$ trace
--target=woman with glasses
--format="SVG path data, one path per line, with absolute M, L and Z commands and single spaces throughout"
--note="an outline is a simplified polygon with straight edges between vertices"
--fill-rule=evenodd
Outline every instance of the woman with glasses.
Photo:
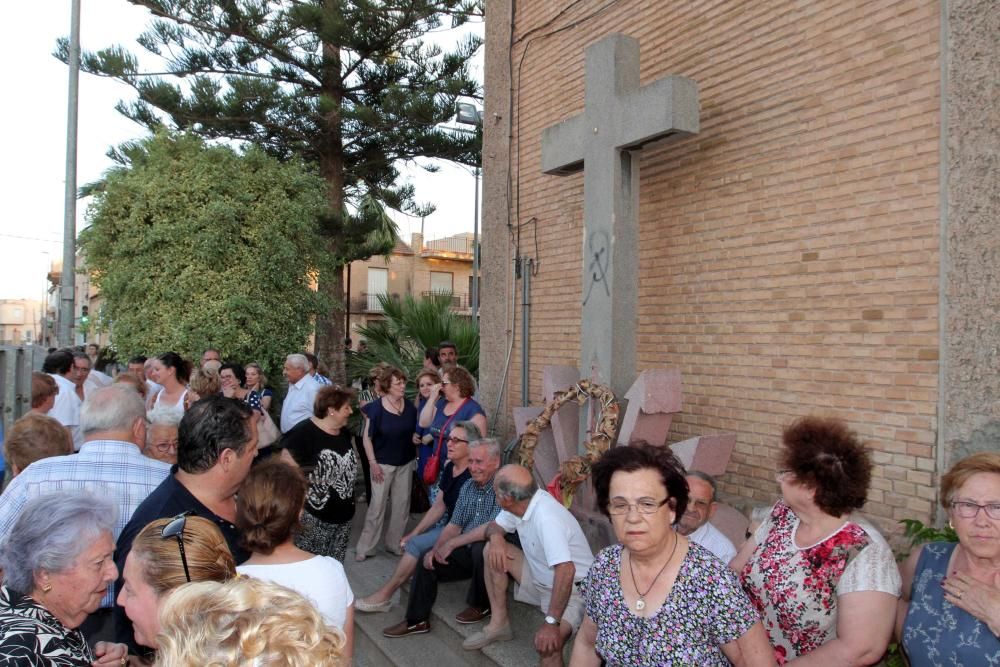
M 188 582 L 211 581 L 226 581 L 236 576 L 235 561 L 219 528 L 210 520 L 185 513 L 172 519 L 158 519 L 146 525 L 135 538 L 123 569 L 124 583 L 119 591 L 117 602 L 125 611 L 133 626 L 134 643 L 131 647 L 134 653 L 145 653 L 139 646 L 157 649 L 160 630 L 159 611 L 168 593 Z
M 610 518 L 619 543 L 600 551 L 581 588 L 587 611 L 574 643 L 571 666 L 600 666 L 602 659 L 608 666 L 650 667 L 666 665 L 775 665 L 774 659 L 757 615 L 734 574 L 710 552 L 671 528 L 687 507 L 688 491 L 682 467 L 668 448 L 638 443 L 610 448 L 593 466 L 592 475 L 599 510 Z
M 277 583 L 298 592 L 311 601 L 323 616 L 327 624 L 342 631 L 346 640 L 342 653 L 348 662 L 353 654 L 354 620 L 354 597 L 341 562 L 331 557 L 313 554 L 298 548 L 294 543 L 294 535 L 301 527 L 299 519 L 304 507 L 307 482 L 297 467 L 273 458 L 253 468 L 239 490 L 236 523 L 244 538 L 245 545 L 253 553 L 249 559 L 236 568 L 240 574 Z
M 454 509 L 462 486 L 471 478 L 468 466 L 469 442 L 478 440 L 482 437 L 474 423 L 463 421 L 457 423 L 451 431 L 447 444 L 448 458 L 439 480 L 440 490 L 433 504 L 412 531 L 402 537 L 399 545 L 404 553 L 390 579 L 375 593 L 355 602 L 355 608 L 363 612 L 386 612 L 390 609 L 392 596 L 405 582 L 409 581 L 421 559 L 435 544 L 440 533 Z
M 1000 452 L 974 454 L 956 463 L 942 479 L 940 497 L 959 542 L 934 542 L 917 547 L 901 566 L 903 589 L 896 620 L 898 635 L 912 667 L 933 667 L 939 665 L 1000 664 Z
M 803 656 L 831 665 L 870 665 L 881 660 L 891 636 L 900 580 L 891 549 L 874 525 L 855 513 L 865 504 L 871 477 L 871 456 L 858 437 L 840 420 L 806 416 L 785 429 L 777 479 L 781 489 L 781 498 L 729 566 L 741 574 L 744 588 L 760 613 L 779 664 Z
M 183 415 L 171 409 L 157 408 L 147 413 L 147 420 L 149 424 L 146 431 L 146 443 L 142 450 L 143 454 L 148 457 L 166 462 L 172 465 L 177 463 L 178 428 Z
M 117 513 L 116 502 L 81 491 L 63 491 L 37 497 L 27 502 L 0 548 L 0 567 L 3 571 L 3 585 L 0 589 L 0 664 L 30 667 L 89 667 L 93 664 L 121 666 L 126 663 L 127 647 L 98 641 L 92 650 L 78 627 L 97 609 L 117 575 L 113 557 L 115 545 L 113 537 Z

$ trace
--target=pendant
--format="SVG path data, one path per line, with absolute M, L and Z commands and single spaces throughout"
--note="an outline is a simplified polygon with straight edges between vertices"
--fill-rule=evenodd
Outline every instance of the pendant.
M 636 602 L 635 607 L 637 611 L 641 611 L 646 607 L 644 599 L 641 596 Z

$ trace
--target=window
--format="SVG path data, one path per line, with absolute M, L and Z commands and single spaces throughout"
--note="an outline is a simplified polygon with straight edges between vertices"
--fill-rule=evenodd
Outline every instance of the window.
M 367 311 L 376 312 L 382 312 L 382 307 L 379 298 L 380 295 L 385 296 L 388 292 L 388 269 L 369 267 L 367 277 Z
M 436 293 L 445 293 L 450 294 L 454 292 L 453 279 L 453 274 L 449 272 L 442 272 L 430 271 L 430 282 L 431 292 Z

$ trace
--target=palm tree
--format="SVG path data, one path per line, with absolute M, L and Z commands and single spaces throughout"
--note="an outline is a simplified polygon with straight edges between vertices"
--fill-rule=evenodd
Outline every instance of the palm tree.
M 371 367 L 380 362 L 385 362 L 402 369 L 412 380 L 422 368 L 425 349 L 446 340 L 455 342 L 459 353 L 459 363 L 478 378 L 479 340 L 478 326 L 471 320 L 455 313 L 450 309 L 453 302 L 451 294 L 441 294 L 418 299 L 409 295 L 399 300 L 380 294 L 379 300 L 385 318 L 357 329 L 368 345 L 365 353 L 351 353 L 347 359 L 348 375 L 353 378 L 366 376 Z

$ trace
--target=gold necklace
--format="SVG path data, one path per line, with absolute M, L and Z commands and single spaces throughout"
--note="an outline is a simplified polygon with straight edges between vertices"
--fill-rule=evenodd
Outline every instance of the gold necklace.
M 633 568 L 631 552 L 628 559 L 630 574 L 633 580 L 633 585 L 638 595 L 635 607 L 637 611 L 641 611 L 646 607 L 645 597 L 655 585 L 659 577 L 664 571 L 667 566 L 671 561 L 676 550 L 679 539 L 678 535 L 674 532 L 675 540 L 670 555 L 661 569 L 654 578 L 645 592 L 639 591 Z

